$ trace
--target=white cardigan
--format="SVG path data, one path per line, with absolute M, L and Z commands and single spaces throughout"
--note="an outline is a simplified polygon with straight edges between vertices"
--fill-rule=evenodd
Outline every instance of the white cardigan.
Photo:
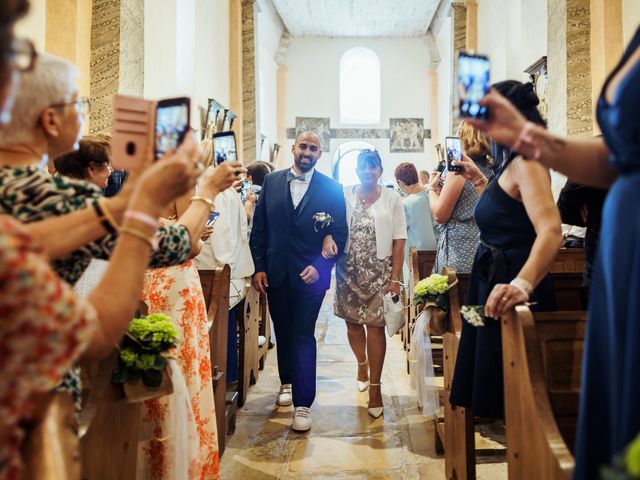
M 382 187 L 382 191 L 378 200 L 371 205 L 367 211 L 374 219 L 376 236 L 377 258 L 382 260 L 392 255 L 392 248 L 393 240 L 407 238 L 407 233 L 405 213 L 400 195 L 393 190 L 388 188 Z M 358 201 L 353 185 L 344 188 L 344 193 L 346 204 L 346 216 L 347 224 L 350 229 L 353 212 Z M 349 252 L 349 239 L 345 248 L 345 253 Z

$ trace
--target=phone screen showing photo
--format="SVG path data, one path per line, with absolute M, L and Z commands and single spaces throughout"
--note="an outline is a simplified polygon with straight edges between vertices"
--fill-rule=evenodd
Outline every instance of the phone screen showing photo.
M 489 90 L 490 83 L 490 63 L 488 57 L 481 55 L 476 55 L 460 51 L 458 61 L 458 72 L 457 87 L 459 99 L 459 113 L 460 117 L 468 117 L 480 119 L 484 119 L 488 118 L 488 111 L 486 107 L 478 105 L 479 103 Z
M 244 202 L 246 198 L 247 193 L 252 187 L 252 181 L 246 180 L 245 179 L 242 183 L 241 192 L 241 198 L 242 202 Z
M 159 102 L 156 111 L 155 142 L 155 158 L 157 159 L 163 156 L 167 151 L 177 149 L 182 142 L 189 128 L 189 105 L 187 99 L 182 99 L 172 103 L 163 101 Z
M 209 216 L 206 222 L 206 226 L 211 226 L 215 223 L 218 218 L 220 214 L 219 213 L 214 211 L 215 212 L 210 212 Z
M 457 172 L 463 171 L 461 167 L 452 165 L 453 161 L 461 161 L 461 143 L 459 137 L 446 137 L 445 140 L 447 170 Z
M 226 161 L 236 162 L 236 144 L 234 132 L 228 131 L 230 132 L 222 132 L 213 135 L 213 145 L 215 164 L 218 165 Z

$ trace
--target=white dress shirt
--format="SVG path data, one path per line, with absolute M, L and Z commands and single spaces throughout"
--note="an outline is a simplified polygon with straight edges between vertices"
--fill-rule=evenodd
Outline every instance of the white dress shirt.
M 294 209 L 297 208 L 307 191 L 313 175 L 315 170 L 315 168 L 310 169 L 312 170 L 300 175 L 304 175 L 305 179 L 304 181 L 296 179 L 290 180 L 290 191 Z M 299 174 L 291 167 L 290 172 L 297 176 Z

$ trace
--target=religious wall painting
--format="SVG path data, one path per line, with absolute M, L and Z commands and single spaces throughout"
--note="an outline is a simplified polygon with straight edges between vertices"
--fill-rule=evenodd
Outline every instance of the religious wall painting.
M 390 153 L 397 153 L 424 152 L 424 144 L 425 132 L 423 124 L 423 119 L 419 118 L 391 118 L 389 134 L 390 138 Z
M 547 88 L 548 82 L 547 56 L 543 56 L 523 71 L 529 74 L 530 79 L 534 86 L 535 90 L 540 102 L 537 108 L 544 119 L 548 118 Z
M 311 131 L 317 134 L 321 141 L 321 149 L 325 152 L 330 152 L 330 141 L 331 137 L 330 120 L 328 117 L 296 117 L 296 123 L 295 134 L 296 138 L 300 133 L 307 131 Z

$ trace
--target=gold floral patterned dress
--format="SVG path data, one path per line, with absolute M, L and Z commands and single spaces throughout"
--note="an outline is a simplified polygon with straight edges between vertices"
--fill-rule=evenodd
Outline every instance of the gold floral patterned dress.
M 390 281 L 391 275 L 391 256 L 381 260 L 377 258 L 375 220 L 363 206 L 361 202 L 357 202 L 352 216 L 349 235 L 350 245 L 348 252 L 338 262 L 336 268 L 336 294 L 334 300 L 334 314 L 350 322 L 369 325 L 377 327 L 384 327 L 383 306 L 383 298 L 384 292 Z
M 161 312 L 170 316 L 180 331 L 182 340 L 172 353 L 184 378 L 173 378 L 174 394 L 144 402 L 138 448 L 137 478 L 142 480 L 177 479 L 219 479 L 219 458 L 215 410 L 212 383 L 207 316 L 203 294 L 197 270 L 191 260 L 182 265 L 152 270 L 146 272 L 143 300 L 149 305 L 149 313 Z M 187 395 L 179 389 L 186 383 Z M 191 408 L 185 408 L 184 397 Z

